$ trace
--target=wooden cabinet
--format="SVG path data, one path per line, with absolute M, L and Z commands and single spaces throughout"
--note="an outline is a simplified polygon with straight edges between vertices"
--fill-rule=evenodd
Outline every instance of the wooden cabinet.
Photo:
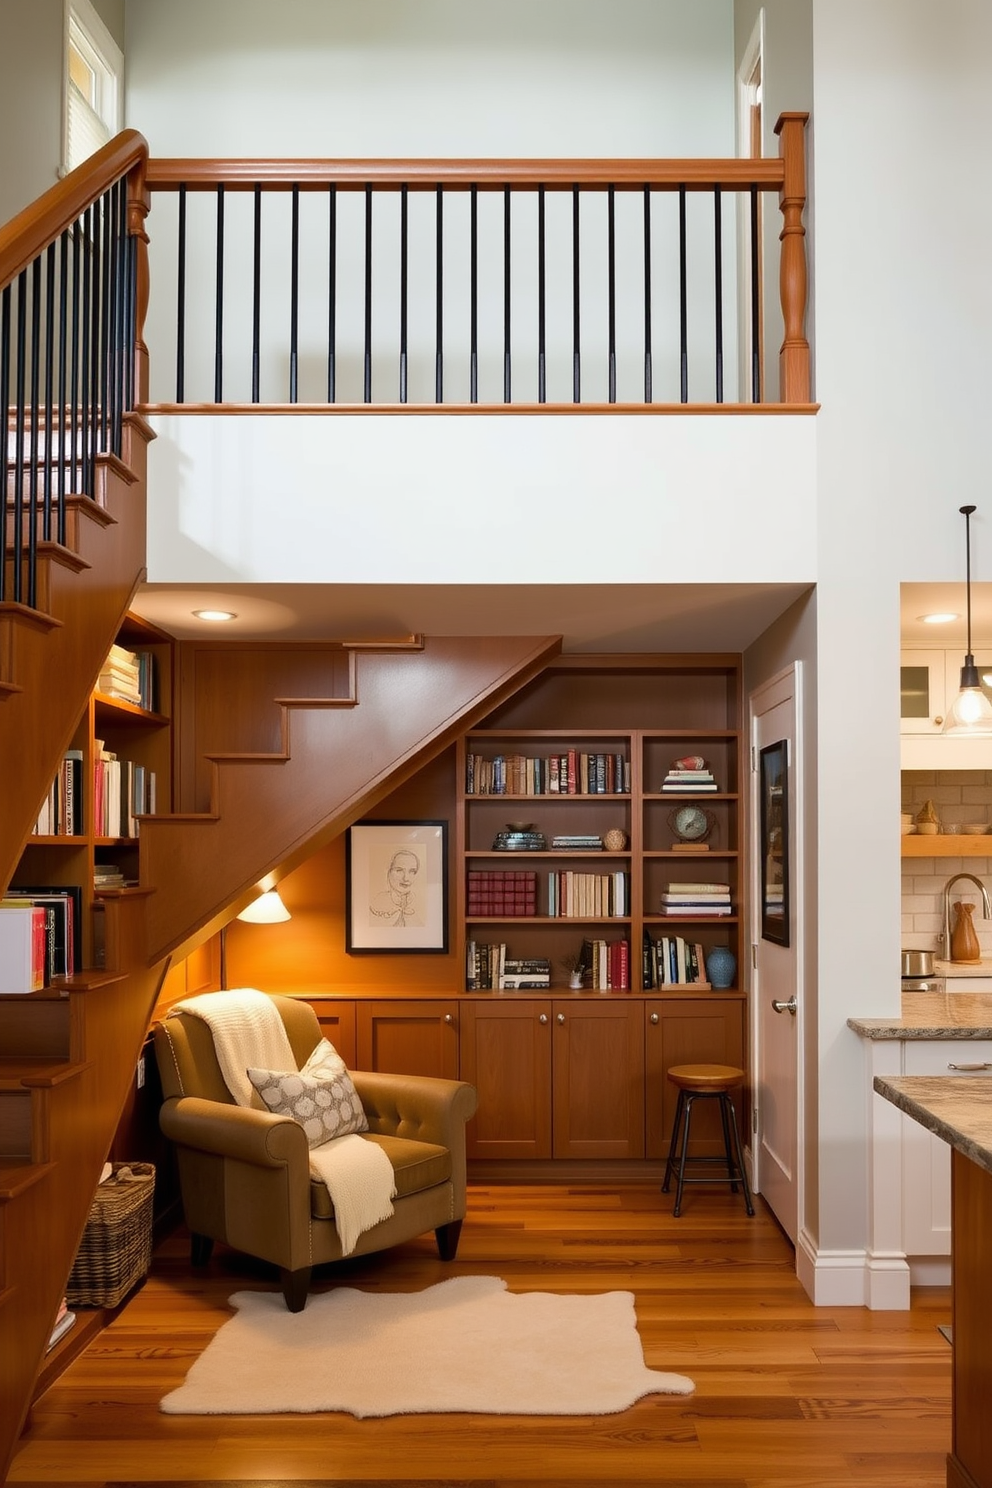
M 744 922 L 740 670 L 737 656 L 562 656 L 462 740 L 457 751 L 456 845 L 454 862 L 456 943 L 470 986 L 478 946 L 502 945 L 510 961 L 548 962 L 551 992 L 568 986 L 568 972 L 585 941 L 625 945 L 626 976 L 609 982 L 614 989 L 637 991 L 652 985 L 645 950 L 648 941 L 677 937 L 705 952 L 715 944 L 729 944 L 741 966 L 740 928 Z M 673 882 L 730 884 L 730 914 L 663 913 L 663 896 Z M 532 876 L 536 891 L 529 908 L 520 913 L 505 894 L 488 896 L 478 890 L 508 874 Z M 701 756 L 713 779 L 675 792 L 667 776 L 677 760 Z M 689 849 L 674 825 L 675 811 L 690 804 L 705 817 L 705 832 Z M 530 829 L 524 841 L 507 831 Z M 608 881 L 605 892 L 588 880 Z
M 125 892 L 138 882 L 138 823 L 126 808 L 112 824 L 102 815 L 96 789 L 97 770 L 102 750 L 119 762 L 122 791 L 139 776 L 149 786 L 154 776 L 154 808 L 157 813 L 171 810 L 172 754 L 173 640 L 145 621 L 129 615 L 118 633 L 118 643 L 129 650 L 147 652 L 154 662 L 154 708 L 145 708 L 98 691 L 92 693 L 69 748 L 79 761 L 75 787 L 83 793 L 77 831 L 36 835 L 29 838 L 12 881 L 12 888 L 69 887 L 78 890 L 80 914 L 76 971 L 103 964 L 102 905 L 103 888 L 98 877 L 118 869 L 120 880 L 106 886 L 106 892 Z
M 457 1079 L 459 1069 L 458 1026 L 458 1004 L 451 1000 L 396 1000 L 357 1001 L 356 1006 L 356 1029 L 357 1047 L 355 1067 L 366 1070 Z
M 470 1159 L 540 1159 L 552 1156 L 552 1092 L 551 1075 L 552 999 L 512 998 L 483 997 L 466 1000 L 461 1006 L 460 1077 L 477 1087 L 478 1109 L 467 1128 L 467 1151 Z
M 744 999 L 740 995 L 710 992 L 704 998 L 650 999 L 644 1002 L 645 1038 L 646 1154 L 650 1158 L 667 1158 L 678 1092 L 667 1078 L 668 1067 L 692 1063 L 720 1063 L 744 1069 Z M 721 1155 L 725 1149 L 716 1104 L 703 1102 L 694 1113 L 692 1123 L 692 1149 L 699 1155 Z M 734 1097 L 739 1123 L 744 1121 L 744 1093 Z
M 317 1017 L 322 1036 L 330 1042 L 349 1068 L 359 1068 L 357 1057 L 356 1026 L 356 1010 L 354 1001 L 325 997 L 312 996 L 306 999 Z
M 552 1149 L 554 1158 L 609 1159 L 640 1158 L 644 1156 L 644 1022 L 639 1002 L 608 996 L 594 1001 L 591 993 L 552 1001 Z

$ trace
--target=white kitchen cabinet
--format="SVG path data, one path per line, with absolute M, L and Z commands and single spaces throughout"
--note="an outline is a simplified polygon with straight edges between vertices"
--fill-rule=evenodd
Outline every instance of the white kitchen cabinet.
M 900 727 L 902 734 L 931 735 L 938 734 L 942 725 L 946 706 L 946 667 L 944 650 L 903 651 L 900 660 Z
M 908 1257 L 941 1257 L 950 1255 L 951 1215 L 950 1171 L 950 1149 L 947 1143 L 929 1132 L 915 1121 L 900 1113 L 902 1182 L 902 1248 Z M 992 1071 L 992 1040 L 905 1040 L 902 1044 L 902 1073 L 909 1075 L 952 1075 L 966 1080 L 970 1074 L 989 1075 Z
M 945 738 L 940 731 L 945 717 L 959 690 L 964 647 L 958 650 L 922 649 L 902 652 L 900 660 L 901 699 L 900 716 L 902 770 L 968 770 L 992 768 L 988 739 Z M 992 650 L 974 651 L 975 662 L 986 695 L 992 700 L 992 685 L 984 681 L 985 673 L 992 677 Z

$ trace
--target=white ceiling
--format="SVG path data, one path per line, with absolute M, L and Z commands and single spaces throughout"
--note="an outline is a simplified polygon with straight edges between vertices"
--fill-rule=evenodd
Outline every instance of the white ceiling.
M 963 581 L 931 584 L 915 583 L 901 585 L 901 643 L 904 649 L 933 647 L 965 650 L 967 637 L 966 608 L 966 589 Z M 992 649 L 992 583 L 978 583 L 972 582 L 972 645 L 975 652 Z M 924 623 L 920 617 L 928 613 L 956 613 L 958 617 L 954 622 L 937 625 Z
M 569 585 L 539 586 L 474 584 L 441 586 L 353 585 L 219 585 L 207 589 L 154 583 L 141 589 L 132 609 L 177 638 L 223 637 L 232 640 L 386 639 L 416 633 L 440 635 L 563 635 L 567 651 L 743 651 L 810 586 L 802 584 L 646 585 Z M 238 619 L 221 625 L 196 620 L 191 611 L 205 606 L 235 610 Z

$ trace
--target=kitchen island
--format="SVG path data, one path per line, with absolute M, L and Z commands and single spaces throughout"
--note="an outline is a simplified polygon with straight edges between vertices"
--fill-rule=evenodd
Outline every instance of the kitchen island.
M 951 1147 L 952 1180 L 952 1449 L 947 1462 L 947 1488 L 992 1488 L 992 1304 L 987 1238 L 992 1232 L 992 1077 L 982 1076 L 964 1082 L 952 1076 L 907 1076 L 886 1078 L 878 1076 L 872 1083 L 878 1095 Z
M 951 1201 L 950 1160 L 947 1145 L 872 1091 L 875 1077 L 939 1076 L 974 1082 L 992 1074 L 992 993 L 906 993 L 902 997 L 901 1016 L 894 1018 L 848 1019 L 848 1025 L 863 1041 L 866 1071 L 864 1099 L 868 1102 L 869 1159 L 868 1240 L 865 1262 L 865 1301 L 872 1310 L 909 1309 L 911 1285 L 949 1285 L 951 1277 Z

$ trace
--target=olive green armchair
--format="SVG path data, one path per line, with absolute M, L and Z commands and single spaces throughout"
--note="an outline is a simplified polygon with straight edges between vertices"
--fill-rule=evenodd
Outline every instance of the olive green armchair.
M 179 1012 L 155 1025 L 155 1052 L 165 1099 L 160 1114 L 161 1130 L 176 1146 L 182 1201 L 191 1239 L 193 1265 L 207 1265 L 215 1240 L 280 1267 L 286 1307 L 295 1312 L 304 1307 L 314 1265 L 343 1258 L 327 1186 L 310 1177 L 307 1135 L 295 1119 L 237 1105 L 222 1078 L 209 1027 L 201 1018 Z M 426 1077 L 350 1071 L 371 1128 L 362 1138 L 382 1147 L 394 1168 L 396 1191 L 392 1216 L 360 1234 L 353 1255 L 379 1251 L 434 1230 L 441 1259 L 454 1259 L 466 1206 L 465 1125 L 476 1109 L 476 1090 L 468 1083 Z M 322 1037 L 316 1015 L 306 1003 L 289 997 L 272 996 L 300 1068 Z

